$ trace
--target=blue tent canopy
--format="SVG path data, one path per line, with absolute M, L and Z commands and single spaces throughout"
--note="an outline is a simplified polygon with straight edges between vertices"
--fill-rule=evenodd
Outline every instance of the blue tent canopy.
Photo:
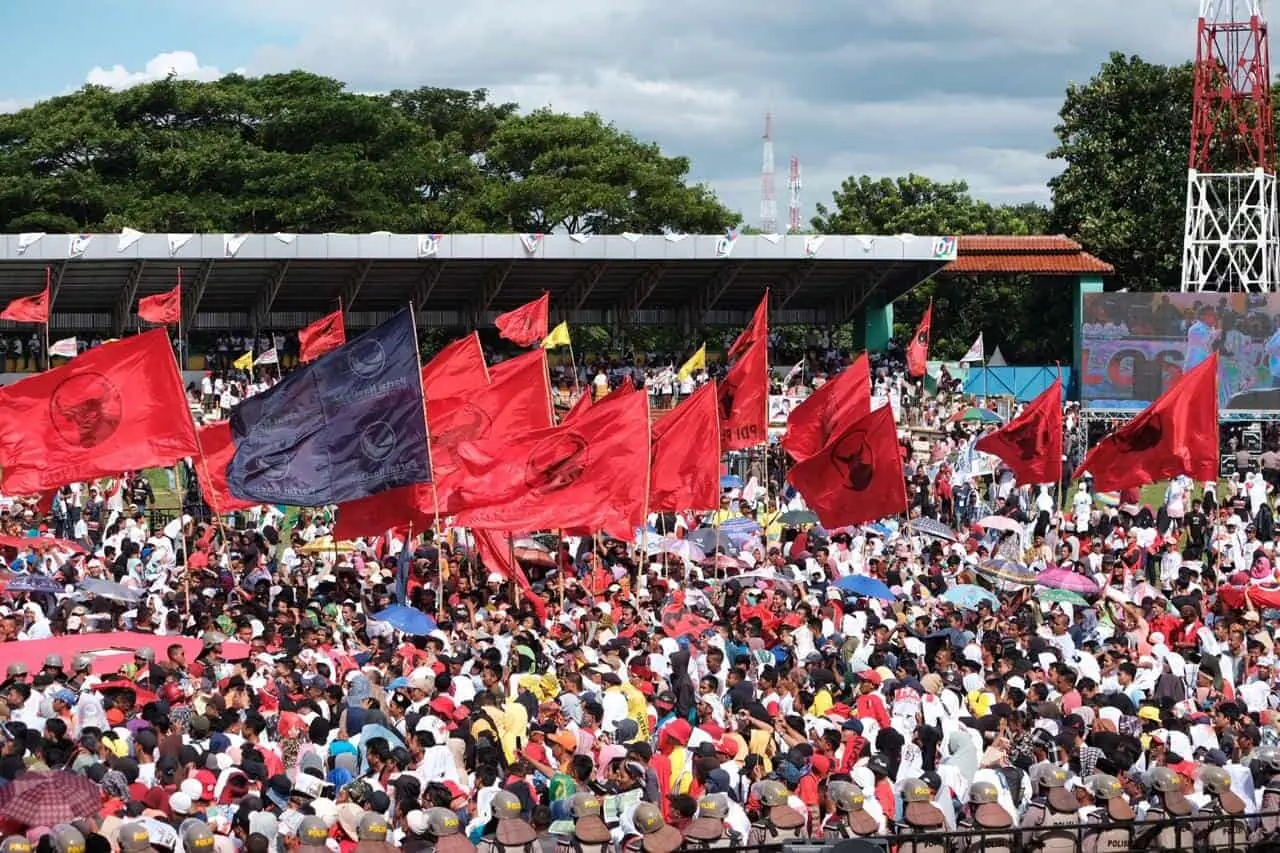
M 964 393 L 969 395 L 999 397 L 1012 397 L 1019 402 L 1028 402 L 1050 387 L 1060 374 L 1057 366 L 1033 366 L 1023 367 L 999 366 L 995 367 L 970 367 L 964 386 Z M 1072 380 L 1072 371 L 1068 368 L 1061 368 L 1064 401 Z

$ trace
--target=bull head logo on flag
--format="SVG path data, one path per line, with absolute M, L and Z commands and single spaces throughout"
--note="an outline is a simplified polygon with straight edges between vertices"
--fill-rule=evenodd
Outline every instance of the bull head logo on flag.
M 59 435 L 69 444 L 86 449 L 100 445 L 114 434 L 123 417 L 123 398 L 119 390 L 101 373 L 92 372 L 71 376 L 56 388 L 49 401 L 51 419 Z
M 562 490 L 576 482 L 583 474 L 588 463 L 589 445 L 585 438 L 575 433 L 566 433 L 546 438 L 535 447 L 529 457 L 526 472 L 526 484 L 532 491 L 543 494 Z
M 855 429 L 845 435 L 830 449 L 830 457 L 837 468 L 845 470 L 845 487 L 852 491 L 864 491 L 871 485 L 875 470 L 874 452 L 865 429 Z
M 1117 445 L 1123 450 L 1130 452 L 1141 452 L 1149 450 L 1159 445 L 1162 441 L 1164 432 L 1162 418 L 1159 413 L 1152 413 L 1145 417 L 1141 417 L 1114 435 Z

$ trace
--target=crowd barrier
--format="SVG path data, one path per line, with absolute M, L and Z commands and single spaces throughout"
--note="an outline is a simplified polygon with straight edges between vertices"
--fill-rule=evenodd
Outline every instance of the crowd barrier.
M 917 831 L 902 825 L 887 835 L 830 841 L 815 839 L 768 845 L 737 845 L 731 849 L 743 853 L 1122 853 L 1126 851 L 1160 851 L 1164 853 L 1280 853 L 1280 829 L 1268 835 L 1256 829 L 1261 819 L 1266 819 L 1269 825 L 1280 826 L 1280 812 L 1264 812 L 1233 820 L 1221 814 L 1202 814 L 1156 821 L 1115 822 L 1107 824 L 1083 823 L 1042 827 L 993 830 L 963 829 L 934 832 Z M 704 845 L 687 842 L 681 849 L 686 851 L 706 850 Z M 1160 836 L 1171 836 L 1172 844 L 1162 844 Z M 1106 839 L 1100 839 L 1099 832 L 1108 830 Z

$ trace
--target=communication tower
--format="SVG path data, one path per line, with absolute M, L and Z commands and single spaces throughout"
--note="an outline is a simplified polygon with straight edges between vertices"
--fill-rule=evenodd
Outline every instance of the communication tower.
M 764 234 L 777 234 L 777 208 L 775 192 L 774 151 L 772 135 L 772 118 L 770 113 L 766 113 L 763 140 L 763 159 L 761 177 L 761 205 L 760 209 L 761 229 Z
M 1185 292 L 1214 291 L 1273 292 L 1278 282 L 1277 193 L 1270 85 L 1268 28 L 1261 0 L 1200 0 L 1194 82 L 1181 289 Z
M 789 200 L 789 231 L 794 233 L 799 231 L 801 227 L 801 195 L 802 183 L 799 157 L 793 155 L 790 160 L 790 168 L 788 180 Z

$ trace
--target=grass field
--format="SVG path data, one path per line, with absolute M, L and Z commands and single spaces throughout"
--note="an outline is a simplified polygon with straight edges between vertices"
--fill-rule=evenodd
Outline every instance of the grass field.
M 174 469 L 146 469 L 145 474 L 149 481 L 156 498 L 154 509 L 175 513 L 181 508 L 181 489 L 177 486 Z

